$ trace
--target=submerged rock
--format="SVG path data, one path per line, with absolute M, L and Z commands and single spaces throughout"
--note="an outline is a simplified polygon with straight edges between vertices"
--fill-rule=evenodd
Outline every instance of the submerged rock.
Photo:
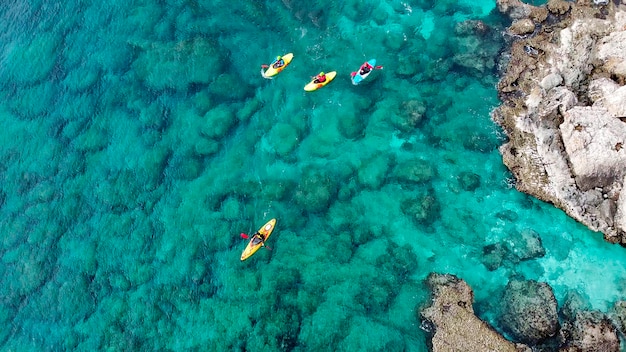
M 542 244 L 541 238 L 538 233 L 531 229 L 526 229 L 522 231 L 517 232 L 512 236 L 508 237 L 505 241 L 506 246 L 509 251 L 517 260 L 521 261 L 533 259 L 545 256 L 545 250 Z
M 500 266 L 513 266 L 522 261 L 536 259 L 545 255 L 545 250 L 542 244 L 539 234 L 530 229 L 520 231 L 516 231 L 508 236 L 501 242 L 487 245 L 483 247 L 483 254 L 481 257 L 481 261 L 486 268 L 491 271 L 497 270 Z
M 573 290 L 567 293 L 565 297 L 565 301 L 559 312 L 559 314 L 563 319 L 573 321 L 575 318 L 577 313 L 581 311 L 590 310 L 591 306 L 587 298 L 582 295 L 578 292 Z
M 461 172 L 457 177 L 457 178 L 462 189 L 466 191 L 473 191 L 477 189 L 481 184 L 481 180 L 480 176 L 474 173 L 470 172 Z
M 404 214 L 405 214 L 418 225 L 422 225 L 429 226 L 440 217 L 440 209 L 441 207 L 439 202 L 435 196 L 433 189 L 429 189 L 414 197 L 404 200 L 401 204 L 401 208 Z
M 183 91 L 193 84 L 208 84 L 212 79 L 211 71 L 205 68 L 210 67 L 219 73 L 223 64 L 219 46 L 214 39 L 196 38 L 195 39 L 175 42 L 155 43 L 150 44 L 142 43 L 133 43 L 134 47 L 139 51 L 139 55 L 133 63 L 133 67 L 138 77 L 149 89 L 160 90 L 171 88 Z
M 502 301 L 502 309 L 503 313 L 500 319 L 504 328 L 510 332 L 515 339 L 525 343 L 535 344 L 551 337 L 555 336 L 559 329 L 559 325 L 557 311 L 557 302 L 551 287 L 545 283 L 538 282 L 533 280 L 511 280 L 505 290 Z
M 616 302 L 611 312 L 611 317 L 615 324 L 622 334 L 626 334 L 626 301 L 621 300 Z
M 498 0 L 497 5 L 499 11 L 507 15 L 514 20 L 522 19 L 530 16 L 531 12 L 532 6 L 524 3 L 520 0 Z
M 499 243 L 490 244 L 483 247 L 483 252 L 481 257 L 481 261 L 489 271 L 494 271 L 501 267 L 505 262 L 508 253 L 507 248 L 503 244 Z
M 397 114 L 391 114 L 391 121 L 393 125 L 399 129 L 404 132 L 409 132 L 415 129 L 419 124 L 421 122 L 426 111 L 426 106 L 422 101 L 418 100 L 409 100 L 403 102 L 400 106 Z
M 431 163 L 426 160 L 414 158 L 416 159 L 407 160 L 399 162 L 392 171 L 392 176 L 399 182 L 405 184 L 425 183 L 431 180 L 436 175 L 436 171 L 431 164 Z
M 455 34 L 463 36 L 474 35 L 483 36 L 489 33 L 491 29 L 485 22 L 478 20 L 467 20 L 457 24 L 455 27 Z
M 626 244 L 626 197 L 620 197 L 626 175 L 626 151 L 623 147 L 626 142 L 626 81 L 626 7 L 616 2 L 597 4 L 585 1 L 550 0 L 546 6 L 536 7 L 514 0 L 497 0 L 498 9 L 514 20 L 512 42 L 508 67 L 498 86 L 499 96 L 503 103 L 493 113 L 493 119 L 502 126 L 510 141 L 499 147 L 505 164 L 515 176 L 517 189 L 554 204 L 593 230 L 603 232 L 608 241 Z M 536 29 L 530 34 L 531 23 Z
M 456 36 L 450 38 L 450 44 L 454 53 L 452 60 L 453 63 L 461 68 L 469 74 L 481 77 L 487 72 L 493 70 L 496 64 L 494 59 L 501 48 L 502 38 L 497 30 L 492 30 L 485 22 L 472 20 L 467 20 L 456 25 L 455 30 Z
M 310 212 L 320 212 L 328 209 L 331 202 L 335 199 L 337 192 L 337 185 L 335 180 L 329 175 L 316 171 L 307 169 L 306 173 L 302 177 L 295 190 L 294 198 L 297 204 L 304 209 Z
M 432 292 L 432 298 L 431 305 L 421 311 L 422 323 L 422 328 L 432 333 L 432 352 L 472 351 L 491 351 L 506 352 L 531 351 L 527 346 L 520 344 L 515 344 L 507 340 L 499 334 L 490 326 L 475 315 L 473 308 L 473 291 L 466 282 L 453 275 L 432 273 L 428 277 L 427 282 Z

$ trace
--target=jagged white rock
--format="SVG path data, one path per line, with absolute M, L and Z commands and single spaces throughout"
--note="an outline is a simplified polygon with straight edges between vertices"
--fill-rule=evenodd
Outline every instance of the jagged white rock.
M 518 189 L 554 204 L 593 230 L 603 232 L 607 240 L 626 244 L 626 196 L 622 193 L 626 172 L 626 6 L 609 3 L 603 9 L 579 2 L 574 3 L 552 0 L 547 7 L 555 16 L 562 16 L 558 27 L 543 21 L 534 37 L 513 43 L 509 68 L 498 86 L 504 103 L 493 114 L 495 120 L 502 125 L 510 140 L 500 148 L 504 162 L 515 175 Z M 515 0 L 497 0 L 498 8 L 520 22 L 522 14 L 541 13 L 534 7 L 522 4 Z M 531 44 L 541 55 L 530 55 L 522 48 Z
M 563 142 L 575 176 L 578 187 L 584 191 L 599 187 L 604 187 L 622 180 L 626 171 L 626 149 L 621 148 L 622 143 L 626 145 L 626 123 L 612 117 L 606 109 L 594 107 L 575 107 L 565 112 L 564 116 L 565 120 L 560 126 Z

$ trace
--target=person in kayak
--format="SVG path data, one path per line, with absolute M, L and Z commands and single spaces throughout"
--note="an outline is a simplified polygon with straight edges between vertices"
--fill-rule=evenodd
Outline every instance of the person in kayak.
M 257 231 L 252 236 L 252 243 L 253 245 L 257 245 L 261 242 L 264 246 L 265 238 L 262 234 Z M 245 239 L 248 239 L 250 236 L 244 233 L 241 233 L 240 236 Z
M 360 68 L 359 73 L 360 75 L 364 75 L 370 72 L 373 68 L 373 66 L 368 63 L 370 62 L 365 62 Z
M 351 77 L 355 77 L 358 73 L 360 76 L 364 76 L 371 72 L 374 69 L 383 69 L 383 66 L 372 66 L 369 62 L 365 62 L 360 68 L 358 72 L 351 72 Z
M 276 69 L 283 66 L 284 65 L 284 61 L 281 56 L 277 56 L 275 60 L 272 64 L 272 67 Z
M 265 238 L 261 233 L 257 232 L 253 235 L 252 243 L 255 245 L 257 245 L 260 243 L 264 245 L 265 239 Z
M 316 77 L 315 75 L 314 83 L 322 83 L 326 81 L 326 76 L 324 72 L 320 72 Z

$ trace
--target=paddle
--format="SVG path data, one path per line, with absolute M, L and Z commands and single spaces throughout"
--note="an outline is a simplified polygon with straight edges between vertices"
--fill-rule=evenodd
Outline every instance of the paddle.
M 264 68 L 269 68 L 269 65 L 265 64 L 262 64 L 261 67 Z

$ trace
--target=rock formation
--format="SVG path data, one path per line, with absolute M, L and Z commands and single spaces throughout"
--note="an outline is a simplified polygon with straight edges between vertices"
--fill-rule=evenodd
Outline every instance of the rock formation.
M 536 344 L 556 335 L 559 329 L 559 325 L 557 311 L 557 301 L 550 286 L 546 284 L 531 280 L 512 280 L 507 284 L 502 301 L 503 309 L 503 313 L 500 318 L 503 326 L 517 340 L 525 343 Z
M 513 338 L 526 344 L 510 342 L 474 314 L 473 307 L 473 291 L 466 282 L 453 275 L 432 273 L 426 279 L 432 293 L 431 305 L 421 310 L 422 328 L 432 334 L 430 350 L 434 352 L 456 352 L 461 351 L 508 352 L 554 351 L 567 352 L 581 351 L 592 352 L 619 352 L 621 346 L 618 332 L 623 328 L 626 315 L 626 303 L 620 302 L 616 305 L 611 319 L 603 313 L 590 310 L 584 299 L 576 293 L 572 293 L 557 315 L 557 303 L 549 285 L 530 280 L 513 280 L 508 284 L 501 301 L 502 315 L 500 319 L 502 327 L 512 334 Z
M 609 242 L 626 244 L 626 192 L 622 192 L 626 176 L 626 58 L 626 5 L 619 2 L 580 0 L 576 2 L 550 0 L 546 6 L 536 7 L 525 4 L 518 0 L 497 0 L 498 9 L 509 16 L 513 22 L 506 35 L 513 39 L 507 68 L 497 88 L 503 104 L 494 111 L 493 118 L 504 130 L 509 139 L 500 149 L 505 164 L 515 176 L 517 189 L 554 204 L 575 219 L 595 231 L 601 231 Z
M 432 304 L 421 312 L 423 320 L 422 327 L 432 333 L 432 351 L 437 352 L 469 351 L 500 352 L 509 352 L 530 351 L 527 346 L 520 344 L 515 344 L 507 340 L 495 331 L 486 323 L 474 315 L 473 306 L 473 292 L 466 282 L 453 275 L 431 273 L 427 280 L 433 294 Z
M 599 312 L 591 311 L 583 311 L 577 313 L 573 321 L 564 323 L 561 332 L 564 341 L 563 346 L 558 350 L 561 352 L 576 352 L 580 351 L 597 352 L 620 352 L 620 341 L 617 329 L 606 316 Z
M 545 255 L 545 250 L 541 242 L 541 238 L 538 233 L 529 229 L 519 231 L 514 231 L 501 242 L 487 245 L 483 247 L 483 252 L 481 258 L 482 263 L 491 271 L 497 270 L 501 266 L 513 266 L 522 261 L 536 259 Z

